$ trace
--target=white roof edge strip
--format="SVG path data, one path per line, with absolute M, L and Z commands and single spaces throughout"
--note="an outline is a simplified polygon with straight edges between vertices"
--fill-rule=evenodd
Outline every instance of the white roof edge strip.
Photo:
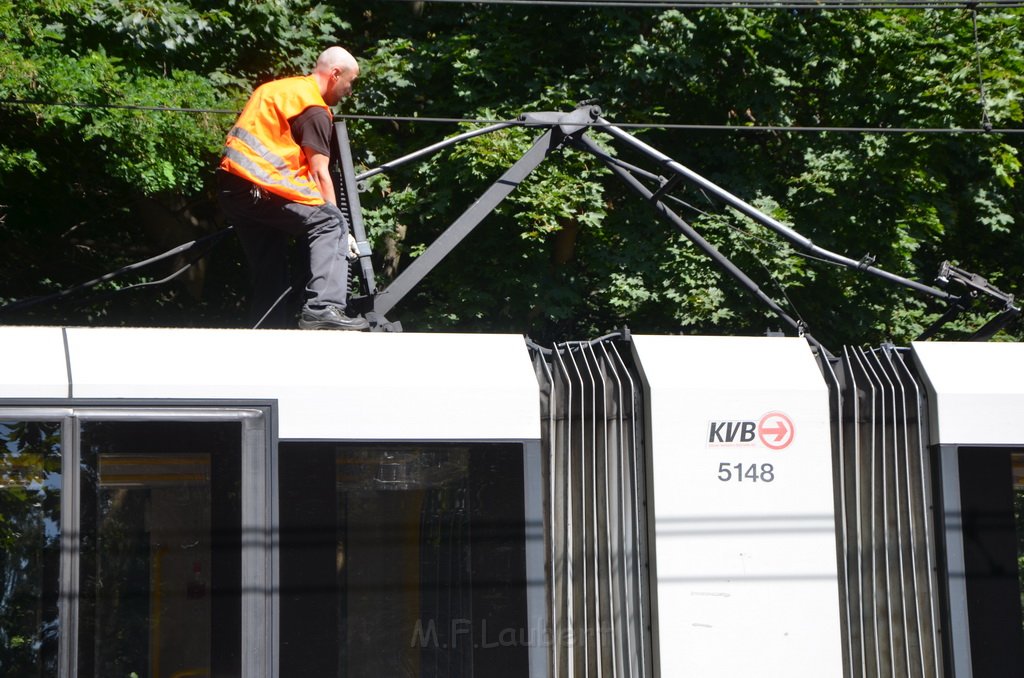
M 179 399 L 263 399 L 279 402 L 279 437 L 307 439 L 415 440 L 538 440 L 540 435 L 538 386 L 523 337 L 516 335 L 329 332 L 145 328 L 67 328 L 73 392 L 74 398 L 142 400 Z M 0 394 L 9 397 L 68 397 L 67 373 L 61 328 L 0 328 L 0 344 L 26 351 L 25 346 L 39 345 L 32 357 L 36 368 L 21 379 L 0 384 Z M 36 373 L 42 385 L 60 375 L 65 379 L 44 389 L 34 382 Z
M 933 444 L 954 445 L 1024 445 L 1024 370 L 1024 344 L 1003 342 L 914 342 L 912 346 L 914 356 L 928 389 L 930 408 L 930 426 Z

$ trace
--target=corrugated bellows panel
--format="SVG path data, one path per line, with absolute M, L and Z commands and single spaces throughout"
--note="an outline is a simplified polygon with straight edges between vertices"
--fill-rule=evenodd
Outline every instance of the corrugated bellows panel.
M 943 675 L 932 479 L 928 448 L 925 391 L 909 363 L 906 352 L 890 345 L 875 349 L 846 348 L 838 358 L 822 360 L 823 371 L 829 384 L 837 512 L 837 539 L 847 676 L 874 678 L 927 678 Z
M 546 505 L 545 509 L 550 616 L 550 656 L 552 676 L 651 677 L 652 673 L 646 501 L 646 473 L 642 387 L 635 369 L 628 338 L 616 335 L 591 342 L 569 342 L 548 349 L 533 345 L 531 351 L 542 394 L 542 443 L 545 454 Z

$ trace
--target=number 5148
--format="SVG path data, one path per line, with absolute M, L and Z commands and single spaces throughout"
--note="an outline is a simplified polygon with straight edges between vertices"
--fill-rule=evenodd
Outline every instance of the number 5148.
M 769 463 L 758 464 L 754 463 L 750 464 L 721 462 L 718 471 L 718 479 L 723 482 L 759 482 L 771 482 L 775 480 L 774 468 L 773 464 Z

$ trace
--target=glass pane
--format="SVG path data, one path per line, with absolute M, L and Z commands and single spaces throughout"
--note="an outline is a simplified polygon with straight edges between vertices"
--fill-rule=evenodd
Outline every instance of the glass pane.
M 81 528 L 79 676 L 152 678 L 240 675 L 240 584 L 241 550 L 240 455 L 241 433 L 239 424 L 232 422 L 87 422 L 82 424 Z
M 1018 500 L 1014 469 L 1017 449 L 959 447 L 960 516 L 947 514 L 947 524 L 960 528 L 962 534 L 964 595 L 961 602 L 966 602 L 968 629 L 961 629 L 955 623 L 952 631 L 958 635 L 958 647 L 968 648 L 973 676 L 1024 676 L 1024 620 L 1021 607 L 1019 571 L 1019 517 L 1015 508 Z M 958 582 L 958 571 L 948 571 L 952 585 Z
M 282 444 L 280 453 L 281 539 L 281 676 L 387 676 L 391 678 L 523 677 L 529 674 L 526 600 L 522 446 L 371 445 L 348 446 L 310 443 Z
M 0 422 L 0 676 L 57 676 L 58 606 L 60 543 L 61 451 L 59 422 Z
M 1022 633 L 1024 633 L 1024 453 L 1012 453 L 1011 458 L 1013 477 L 1013 496 L 1014 518 L 1016 529 L 1017 562 L 1018 568 L 1018 579 L 1021 605 Z

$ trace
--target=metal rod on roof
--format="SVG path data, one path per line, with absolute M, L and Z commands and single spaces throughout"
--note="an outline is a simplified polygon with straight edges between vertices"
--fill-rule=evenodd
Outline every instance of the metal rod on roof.
M 634 191 L 650 202 L 658 215 L 671 223 L 723 270 L 735 279 L 750 293 L 771 309 L 771 311 L 816 347 L 824 349 L 818 341 L 806 333 L 804 324 L 790 316 L 749 277 L 696 231 L 692 226 L 655 197 L 654 193 L 624 169 L 605 159 L 606 154 L 588 137 L 581 137 L 576 140 L 578 147 L 591 153 L 601 160 Z
M 532 147 L 493 184 L 415 260 L 386 287 L 377 294 L 374 301 L 374 311 L 384 316 L 396 305 L 459 244 L 557 147 L 553 129 L 549 129 L 536 139 Z
M 817 246 L 811 240 L 747 203 L 741 199 L 604 119 L 600 118 L 598 122 L 601 130 L 640 151 L 658 162 L 664 167 L 692 182 L 748 217 L 773 230 L 792 243 L 817 256 L 852 269 L 859 270 L 875 276 L 916 290 L 940 299 L 950 301 L 959 298 L 943 290 L 920 283 L 874 267 L 864 261 L 857 261 Z
M 356 181 L 361 181 L 396 168 L 400 166 L 442 150 L 447 147 L 472 138 L 497 131 L 508 127 L 520 125 L 518 122 L 503 122 L 454 136 L 383 164 L 356 176 Z

